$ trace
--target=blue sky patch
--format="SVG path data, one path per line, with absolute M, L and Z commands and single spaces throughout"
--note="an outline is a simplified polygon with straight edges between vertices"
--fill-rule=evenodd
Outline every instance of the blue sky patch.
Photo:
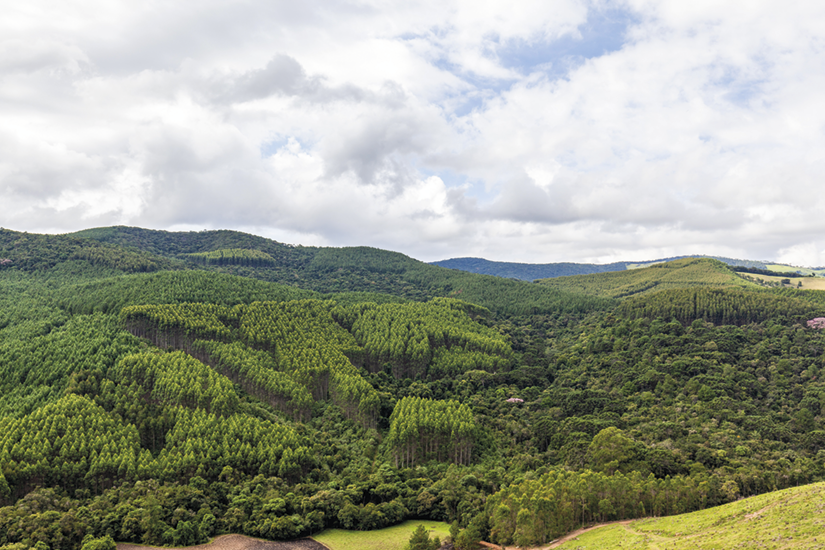
M 510 41 L 502 45 L 497 52 L 502 66 L 527 74 L 540 69 L 559 79 L 586 60 L 599 57 L 621 49 L 624 45 L 627 29 L 639 20 L 632 13 L 614 9 L 608 10 L 591 10 L 585 23 L 578 28 L 581 37 L 566 35 L 551 42 Z

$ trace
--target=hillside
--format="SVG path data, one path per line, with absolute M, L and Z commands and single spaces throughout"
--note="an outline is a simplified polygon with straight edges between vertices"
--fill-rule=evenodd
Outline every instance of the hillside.
M 809 485 L 750 498 L 716 508 L 667 518 L 639 520 L 624 524 L 601 527 L 580 535 L 568 542 L 554 547 L 563 549 L 610 550 L 630 547 L 642 550 L 665 548 L 676 550 L 692 550 L 698 548 L 761 548 L 812 549 L 825 547 L 820 517 L 825 500 L 825 483 Z
M 716 261 L 688 259 L 631 272 L 657 290 L 611 299 L 640 281 L 624 280 L 589 285 L 592 296 L 574 293 L 575 285 L 559 288 L 429 266 L 396 253 L 368 248 L 303 249 L 236 232 L 169 233 L 127 228 L 104 228 L 85 233 L 102 239 L 3 232 L 0 277 L 0 549 L 17 550 L 42 543 L 55 550 L 80 548 L 85 535 L 135 543 L 184 546 L 226 533 L 286 541 L 328 528 L 372 530 L 415 518 L 459 523 L 462 549 L 481 538 L 507 544 L 542 544 L 594 521 L 668 515 L 709 508 L 745 497 L 824 480 L 825 336 L 812 319 L 825 316 L 825 294 L 812 290 L 762 287 L 745 282 Z
M 669 289 L 704 286 L 709 287 L 756 287 L 757 285 L 740 277 L 720 261 L 704 258 L 686 258 L 626 271 L 574 276 L 539 280 L 536 284 L 568 292 L 608 298 L 621 298 Z
M 435 262 L 431 262 L 432 265 L 474 273 L 484 274 L 527 281 L 532 281 L 538 279 L 626 270 L 629 262 L 619 262 L 607 264 L 583 264 L 566 262 L 543 264 L 534 264 L 492 261 L 480 258 L 454 258 Z
M 330 248 L 293 246 L 255 236 L 232 231 L 170 232 L 126 227 L 114 227 L 81 231 L 73 235 L 113 245 L 130 247 L 177 262 L 186 262 L 188 267 L 284 284 L 325 293 L 350 291 L 383 293 L 415 300 L 426 300 L 433 297 L 457 297 L 505 314 L 524 314 L 558 312 L 581 312 L 607 309 L 613 305 L 610 300 L 530 285 L 520 281 L 505 280 L 491 276 L 475 275 L 430 265 L 399 253 L 366 247 Z M 261 265 L 254 265 L 238 256 L 235 261 L 207 263 L 194 259 L 193 255 L 223 251 L 228 258 L 230 250 L 247 250 L 265 254 L 273 260 Z

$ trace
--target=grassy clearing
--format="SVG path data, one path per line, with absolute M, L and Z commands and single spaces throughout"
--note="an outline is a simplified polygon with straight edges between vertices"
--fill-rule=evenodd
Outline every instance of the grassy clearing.
M 776 549 L 808 549 L 825 548 L 825 483 L 817 483 L 758 496 L 708 510 L 664 518 L 641 520 L 622 525 L 612 525 L 586 532 L 558 547 L 566 549 L 592 549 L 611 550 L 623 548 L 650 550 L 691 550 L 745 548 Z
M 402 550 L 409 542 L 410 537 L 417 526 L 422 523 L 430 533 L 430 538 L 438 537 L 443 541 L 449 534 L 449 524 L 435 521 L 417 520 L 411 520 L 389 528 L 371 531 L 352 531 L 337 529 L 329 529 L 311 538 L 333 550 Z
M 825 290 L 825 278 L 819 277 L 812 278 L 810 277 L 802 277 L 800 278 L 790 278 L 791 284 L 786 286 L 796 288 L 798 283 L 801 282 L 803 286 L 799 287 L 806 290 Z M 741 275 L 746 275 L 751 278 L 760 280 L 764 282 L 771 283 L 780 284 L 785 277 L 777 276 L 769 276 L 757 274 L 744 273 Z
M 813 274 L 821 276 L 825 276 L 825 270 L 821 269 L 812 269 L 800 267 L 791 266 L 779 264 L 770 264 L 765 266 L 769 270 L 782 273 L 783 272 L 799 272 L 806 275 L 810 275 Z

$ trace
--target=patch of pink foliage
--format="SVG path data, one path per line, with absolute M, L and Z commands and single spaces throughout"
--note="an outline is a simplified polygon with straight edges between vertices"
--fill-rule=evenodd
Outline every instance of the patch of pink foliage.
M 825 317 L 819 317 L 806 321 L 809 328 L 821 329 L 825 328 Z
M 524 401 L 524 400 L 520 398 L 513 397 L 508 399 L 507 398 L 506 402 L 511 403 L 523 403 Z
M 10 264 L 13 263 L 11 259 L 3 258 L 4 259 L 0 259 L 0 266 L 5 266 Z

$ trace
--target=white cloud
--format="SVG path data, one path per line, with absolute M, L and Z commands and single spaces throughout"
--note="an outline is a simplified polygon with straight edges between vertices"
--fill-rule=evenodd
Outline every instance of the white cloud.
M 197 5 L 155 1 L 127 4 L 81 0 L 54 2 L 42 0 L 9 7 L 0 23 L 0 199 L 4 206 L 3 226 L 32 231 L 70 231 L 93 225 L 125 223 L 157 227 L 231 227 L 317 244 L 382 246 L 429 260 L 466 255 L 525 261 L 607 261 L 695 253 L 819 262 L 818 245 L 802 245 L 823 229 L 820 181 L 825 168 L 825 109 L 818 94 L 825 84 L 823 37 L 825 7 L 810 3 L 563 0 L 524 3 L 455 1 L 306 3 L 208 0 Z M 605 13 L 615 20 L 605 52 L 582 55 L 568 45 L 592 39 L 586 27 Z

